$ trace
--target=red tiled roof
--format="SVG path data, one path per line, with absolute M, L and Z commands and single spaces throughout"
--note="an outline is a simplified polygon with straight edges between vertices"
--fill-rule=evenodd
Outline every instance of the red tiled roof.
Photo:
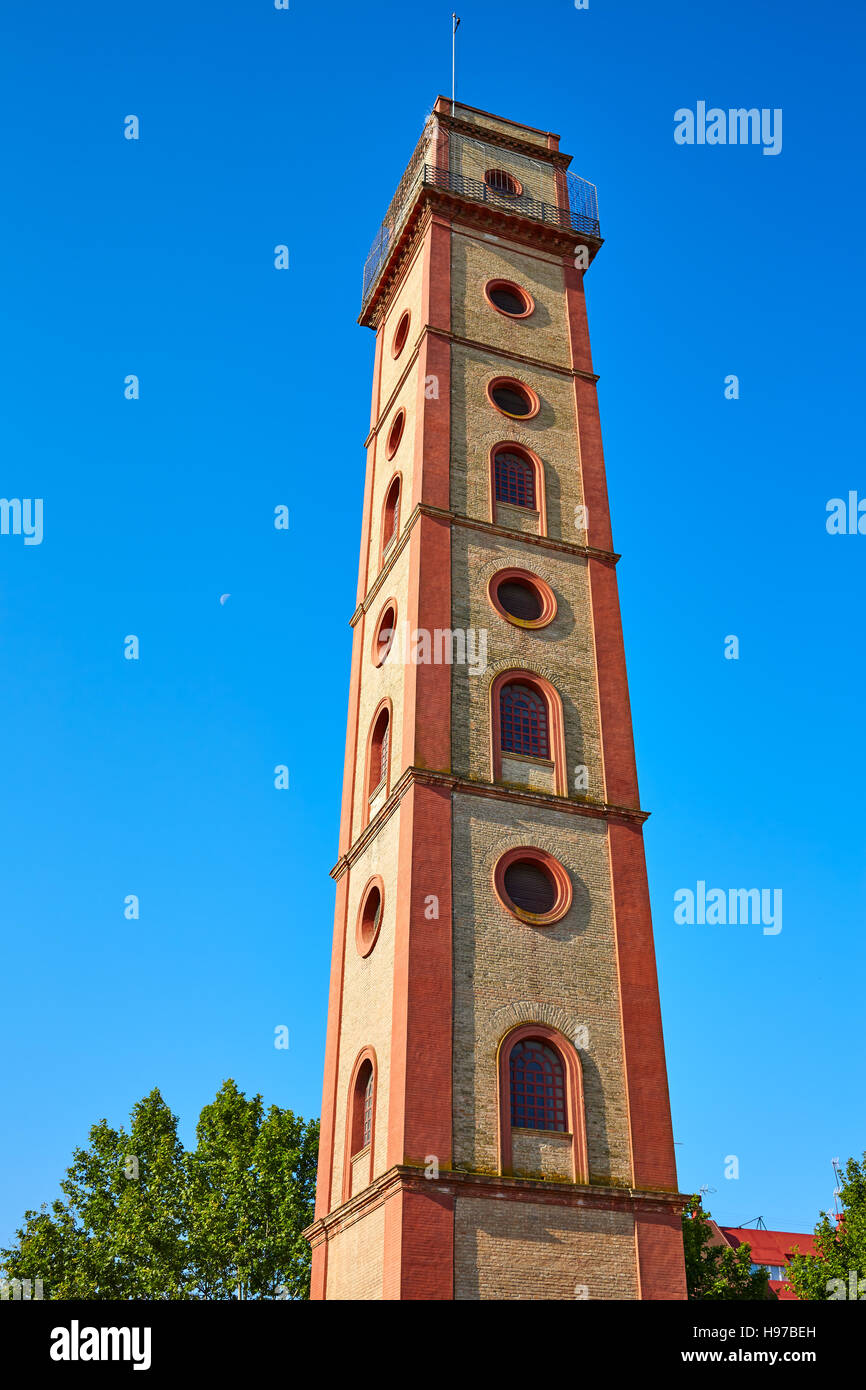
M 752 1260 L 755 1264 L 778 1265 L 787 1264 L 796 1247 L 802 1255 L 815 1255 L 814 1237 L 813 1233 L 803 1233 L 775 1231 L 761 1229 L 718 1227 L 731 1245 L 736 1246 L 747 1243 L 751 1246 Z

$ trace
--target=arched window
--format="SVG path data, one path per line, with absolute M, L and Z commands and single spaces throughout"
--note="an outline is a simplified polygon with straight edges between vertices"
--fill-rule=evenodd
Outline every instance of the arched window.
M 376 1057 L 373 1048 L 367 1047 L 360 1054 L 355 1063 L 349 1089 L 346 1125 L 345 1156 L 343 1178 L 343 1200 L 347 1200 L 368 1186 L 371 1180 L 373 1164 L 372 1159 L 375 1138 L 377 1073 Z
M 546 703 L 542 695 L 532 687 L 522 683 L 512 682 L 502 686 L 500 692 L 500 746 L 502 751 L 525 756 L 550 759 L 550 745 L 548 727 L 548 713 Z
M 382 553 L 383 557 L 398 534 L 399 526 L 400 498 L 401 488 L 399 475 L 394 477 L 387 491 L 383 512 L 382 537 Z
M 569 796 L 563 710 L 559 693 L 549 680 L 533 671 L 518 668 L 501 671 L 490 684 L 490 743 L 492 780 L 549 791 L 559 796 Z
M 515 1044 L 510 1055 L 511 1127 L 566 1132 L 565 1075 L 562 1060 L 554 1049 L 539 1039 L 527 1038 Z
M 574 1043 L 561 1032 L 537 1021 L 519 1026 L 503 1038 L 498 1051 L 500 1172 L 588 1183 L 589 1171 L 581 1058 Z
M 389 765 L 390 733 L 390 709 L 386 706 L 381 709 L 374 724 L 370 745 L 368 779 L 368 798 L 372 796 L 387 780 Z
M 356 1078 L 353 1099 L 352 1132 L 351 1152 L 353 1156 L 370 1145 L 372 1137 L 374 1078 L 372 1061 L 367 1059 L 360 1068 Z
M 506 449 L 497 450 L 495 457 L 495 477 L 496 501 L 536 510 L 535 470 L 532 464 L 525 456 Z

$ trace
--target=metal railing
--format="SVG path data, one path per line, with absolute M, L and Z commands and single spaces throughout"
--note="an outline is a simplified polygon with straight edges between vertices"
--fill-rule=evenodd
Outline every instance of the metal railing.
M 568 174 L 569 209 L 565 209 L 524 194 L 514 195 L 492 189 L 485 182 L 427 163 L 412 163 L 404 177 L 373 244 L 364 266 L 362 297 L 362 310 L 369 299 L 394 239 L 405 221 L 422 186 L 447 190 L 473 202 L 485 204 L 547 224 L 597 237 L 600 233 L 596 186 L 573 174 Z

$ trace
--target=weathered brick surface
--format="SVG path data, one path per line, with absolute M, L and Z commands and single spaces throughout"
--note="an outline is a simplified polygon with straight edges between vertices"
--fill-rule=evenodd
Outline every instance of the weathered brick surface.
M 555 372 L 515 363 L 491 351 L 485 352 L 454 343 L 452 347 L 452 404 L 451 418 L 452 456 L 451 507 L 458 513 L 491 522 L 490 450 L 496 444 L 513 441 L 537 453 L 544 467 L 547 518 L 546 535 L 579 544 L 584 540 L 578 528 L 576 508 L 583 505 L 575 423 L 574 389 L 570 379 Z M 503 415 L 487 400 L 487 383 L 496 376 L 509 376 L 532 388 L 541 400 L 538 414 L 530 420 L 516 420 Z
M 485 128 L 502 134 L 516 135 L 528 143 L 535 144 L 544 149 L 548 148 L 548 137 L 546 132 L 532 129 L 517 122 L 499 118 L 482 111 L 476 111 L 458 102 L 455 108 L 455 114 L 457 118 L 477 126 L 482 133 Z M 446 108 L 450 111 L 450 102 Z
M 392 480 L 397 473 L 401 474 L 400 532 L 404 528 L 411 508 L 407 501 L 412 496 L 414 442 L 416 417 L 417 362 L 408 375 L 392 406 L 383 416 L 378 438 L 372 441 L 369 466 L 374 468 L 368 565 L 367 590 L 372 586 L 381 569 L 380 560 L 383 539 L 382 526 L 384 501 Z M 397 413 L 402 408 L 406 410 L 406 418 L 402 438 L 395 456 L 389 460 L 385 454 L 389 431 Z
M 479 140 L 470 139 L 457 135 L 452 135 L 449 140 L 450 171 L 483 182 L 487 169 L 502 169 L 518 179 L 525 195 L 552 205 L 556 204 L 556 189 L 552 165 Z M 515 198 L 514 205 L 519 208 L 519 198 Z
M 572 1149 L 572 1138 L 571 1134 L 514 1129 L 512 1133 L 512 1168 L 515 1176 L 540 1177 L 558 1181 L 574 1181 Z
M 384 339 L 380 395 L 380 407 L 384 408 L 396 384 L 411 358 L 419 336 L 424 326 L 422 322 L 423 276 L 424 264 L 423 243 L 419 243 L 414 259 L 396 296 L 389 306 L 383 327 Z M 404 311 L 410 310 L 411 317 L 409 335 L 403 349 L 398 358 L 393 358 L 392 345 L 395 331 Z
M 519 1201 L 458 1197 L 455 1214 L 455 1298 L 461 1300 L 574 1300 L 578 1286 L 586 1286 L 590 1300 L 634 1300 L 637 1296 L 637 1285 L 633 1219 L 629 1214 L 577 1208 L 556 1207 Z
M 452 627 L 487 631 L 487 672 L 472 675 L 467 664 L 452 667 L 452 761 L 456 772 L 485 782 L 492 779 L 490 728 L 490 685 L 496 673 L 509 667 L 521 667 L 546 677 L 559 693 L 563 703 L 569 794 L 582 799 L 574 788 L 576 766 L 585 765 L 588 770 L 588 793 L 599 801 L 604 798 L 591 602 L 586 561 L 579 557 L 506 540 L 456 526 L 452 534 Z M 499 569 L 524 568 L 547 582 L 557 598 L 557 615 L 545 629 L 521 629 L 508 622 L 493 607 L 488 598 L 488 582 Z
M 453 1093 L 455 1166 L 482 1173 L 498 1171 L 498 1122 L 497 1052 L 501 1038 L 519 1024 L 535 1022 L 550 1025 L 575 1040 L 582 1026 L 588 1030 L 588 1047 L 578 1046 L 583 1070 L 590 1181 L 629 1183 L 630 1165 L 607 835 L 604 823 L 554 809 L 532 809 L 458 793 L 453 805 L 453 934 L 454 1004 Z M 507 849 L 525 845 L 540 847 L 560 860 L 572 876 L 575 900 L 568 914 L 552 927 L 536 928 L 522 924 L 499 903 L 492 886 L 494 864 Z
M 382 1298 L 385 1242 L 385 1208 L 381 1205 L 333 1237 L 329 1243 L 328 1256 L 327 1291 L 327 1300 L 378 1300 Z
M 452 235 L 452 329 L 456 335 L 500 349 L 570 368 L 568 325 L 564 307 L 564 277 L 561 259 L 541 253 L 533 253 L 505 241 L 492 242 L 479 236 L 456 231 Z M 488 302 L 483 289 L 491 279 L 503 279 L 517 283 L 531 295 L 535 303 L 534 312 L 524 319 L 512 319 L 496 311 Z

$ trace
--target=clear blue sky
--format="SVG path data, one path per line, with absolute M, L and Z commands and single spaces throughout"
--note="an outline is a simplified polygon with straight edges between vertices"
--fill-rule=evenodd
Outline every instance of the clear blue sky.
M 1 496 L 45 499 L 43 545 L 0 536 L 0 824 L 3 1028 L 0 1241 L 28 1208 L 52 1197 L 73 1148 L 101 1115 L 121 1123 L 136 1099 L 158 1084 L 190 1139 L 197 1113 L 226 1077 L 306 1116 L 319 1113 L 337 834 L 373 336 L 356 326 L 363 260 L 433 99 L 450 85 L 450 5 L 293 0 L 287 14 L 268 1 L 47 4 L 6 7 L 0 50 L 0 113 L 4 134 Z M 581 13 L 567 0 L 461 2 L 458 92 L 468 103 L 560 132 L 576 171 L 597 183 L 605 245 L 586 280 L 609 475 L 641 783 L 681 1188 L 716 1187 L 708 1202 L 719 1220 L 808 1229 L 832 1195 L 831 1158 L 864 1150 L 864 536 L 828 537 L 826 501 L 866 487 L 862 437 L 863 360 L 861 6 L 737 0 L 717 6 L 595 0 Z M 673 111 L 696 104 L 783 108 L 783 151 L 675 146 Z M 703 879 L 710 886 L 783 888 L 784 930 L 675 925 L 672 894 Z M 275 244 L 289 244 L 291 270 L 273 270 Z M 126 374 L 140 375 L 141 400 L 123 400 Z M 290 766 L 290 791 L 273 789 L 275 764 Z M 128 633 L 140 636 L 141 661 L 122 659 Z M 141 117 L 140 141 L 123 139 L 125 115 Z M 271 526 L 278 503 L 292 512 L 288 534 Z M 725 635 L 740 636 L 740 660 L 723 660 Z M 140 921 L 124 920 L 124 897 L 140 896 Z M 727 374 L 740 376 L 741 399 L 723 399 Z M 290 1051 L 272 1046 L 278 1024 L 290 1027 Z M 728 1154 L 740 1158 L 739 1180 L 723 1178 Z

